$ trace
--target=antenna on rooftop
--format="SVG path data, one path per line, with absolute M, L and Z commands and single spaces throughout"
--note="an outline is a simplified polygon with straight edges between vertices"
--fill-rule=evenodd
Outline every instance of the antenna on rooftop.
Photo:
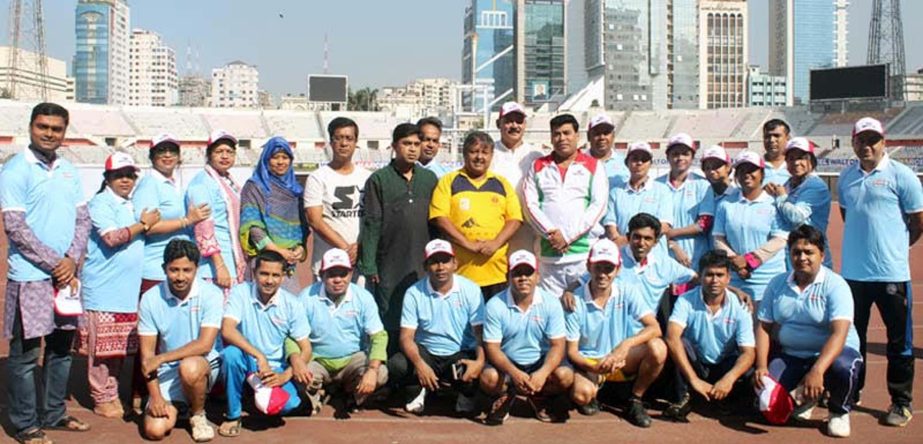
M 36 88 L 42 100 L 47 100 L 48 93 L 47 58 L 44 31 L 44 22 L 42 0 L 12 0 L 10 4 L 9 23 L 11 49 L 10 47 L 8 66 L 10 70 L 7 92 L 11 98 L 18 98 L 21 87 Z M 19 84 L 31 82 L 20 82 L 19 70 L 28 71 L 38 74 L 38 84 L 33 86 Z M 32 50 L 35 54 L 35 61 L 30 57 L 26 57 L 20 50 Z
M 323 69 L 323 73 L 328 75 L 329 63 L 329 53 L 328 36 L 325 32 L 324 39 L 324 48 Z

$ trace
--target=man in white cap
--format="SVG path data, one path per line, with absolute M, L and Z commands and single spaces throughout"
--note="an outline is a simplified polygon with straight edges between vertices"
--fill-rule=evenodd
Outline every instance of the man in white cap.
M 672 227 L 672 195 L 666 185 L 651 178 L 649 174 L 652 163 L 653 150 L 647 142 L 640 141 L 629 144 L 626 160 L 626 164 L 630 173 L 629 179 L 613 184 L 608 194 L 609 201 L 606 214 L 602 222 L 606 228 L 606 237 L 620 245 L 627 244 L 628 224 L 633 215 L 643 212 L 648 213 L 656 217 L 662 223 L 661 234 L 666 232 Z M 666 253 L 666 242 L 662 237 L 659 242 L 658 250 Z
M 525 109 L 518 103 L 510 101 L 505 103 L 501 106 L 496 125 L 500 133 L 500 141 L 495 146 L 490 168 L 494 172 L 504 177 L 516 190 L 520 190 L 522 180 L 531 167 L 533 162 L 544 154 L 542 150 L 523 140 L 527 126 Z M 530 226 L 523 224 L 509 240 L 509 251 L 515 251 L 521 249 L 534 250 L 535 234 Z
M 351 281 L 354 268 L 345 249 L 332 248 L 323 254 L 320 271 L 320 281 L 303 290 L 298 297 L 305 307 L 308 322 L 311 327 L 309 338 L 312 350 L 312 359 L 306 366 L 300 357 L 301 350 L 290 337 L 285 340 L 286 352 L 295 375 L 309 373 L 313 378 L 306 384 L 305 390 L 313 413 L 320 412 L 324 396 L 330 386 L 340 386 L 348 397 L 345 403 L 348 409 L 352 407 L 361 407 L 369 395 L 386 383 L 388 378 L 387 368 L 383 365 L 387 358 L 388 337 L 378 313 L 378 308 L 371 293 Z
M 472 413 L 475 407 L 474 398 L 477 388 L 477 381 L 486 362 L 482 342 L 482 327 L 484 316 L 484 305 L 480 289 L 474 282 L 455 273 L 457 266 L 453 246 L 445 240 L 436 239 L 426 244 L 424 265 L 428 275 L 407 289 L 403 302 L 400 335 L 401 351 L 389 358 L 388 365 L 393 385 L 404 388 L 407 402 L 405 408 L 408 412 L 420 414 L 424 411 L 426 395 L 449 385 L 459 392 L 455 410 L 460 413 Z
M 670 172 L 660 177 L 656 180 L 666 185 L 672 196 L 672 216 L 671 221 L 674 228 L 665 233 L 668 240 L 670 255 L 686 267 L 694 267 L 700 257 L 707 250 L 708 238 L 701 228 L 702 216 L 702 204 L 710 184 L 700 175 L 692 171 L 693 159 L 696 153 L 695 143 L 690 135 L 680 132 L 669 139 L 666 153 L 670 166 Z
M 849 284 L 855 303 L 855 324 L 859 335 L 863 359 L 867 349 L 866 333 L 872 304 L 877 305 L 887 330 L 887 381 L 892 404 L 887 415 L 883 419 L 884 424 L 892 426 L 905 426 L 912 417 L 912 387 L 914 380 L 914 365 L 911 311 L 912 305 L 908 246 L 914 245 L 923 232 L 923 191 L 919 180 L 910 168 L 890 158 L 885 150 L 885 130 L 878 120 L 867 117 L 856 122 L 852 135 L 853 149 L 860 162 L 851 165 L 841 173 L 838 184 L 840 211 L 845 221 L 842 256 L 842 274 Z M 859 391 L 864 383 L 864 371 L 859 377 Z
M 604 168 L 598 160 L 579 151 L 577 147 L 579 125 L 575 117 L 569 114 L 563 114 L 553 118 L 550 123 L 554 151 L 549 155 L 536 160 L 527 174 L 522 187 L 524 206 L 528 221 L 540 238 L 540 256 L 544 267 L 540 286 L 555 297 L 560 297 L 566 287 L 585 273 L 585 262 L 593 236 L 592 230 L 596 227 L 605 212 L 608 183 Z
M 614 144 L 614 135 L 615 126 L 613 121 L 610 116 L 604 112 L 593 117 L 590 121 L 587 130 L 588 148 L 583 151 L 604 163 L 607 175 L 611 181 L 615 178 L 627 179 L 629 174 L 625 162 L 625 157 L 621 154 L 615 151 Z
M 485 422 L 489 425 L 499 425 L 504 422 L 517 395 L 527 397 L 535 412 L 538 419 L 544 422 L 563 421 L 566 416 L 566 408 L 562 405 L 560 396 L 569 389 L 573 382 L 573 370 L 562 363 L 565 356 L 565 340 L 566 332 L 562 307 L 556 298 L 537 287 L 539 279 L 538 261 L 530 251 L 520 250 L 510 255 L 508 275 L 510 280 L 509 288 L 489 301 L 485 309 L 484 346 L 489 365 L 480 375 L 480 387 L 493 398 Z M 546 402 L 552 396 L 557 398 L 557 403 Z
M 621 256 L 617 245 L 608 239 L 601 239 L 592 247 L 587 262 L 591 280 L 574 293 L 577 300 L 575 310 L 566 314 L 567 342 L 567 358 L 575 369 L 571 398 L 582 414 L 592 415 L 600 411 L 596 396 L 599 387 L 607 381 L 617 382 L 634 380 L 626 414 L 629 421 L 638 427 L 649 427 L 652 422 L 640 399 L 660 374 L 667 357 L 667 347 L 661 339 L 661 330 L 652 311 L 645 302 L 638 287 L 622 279 L 617 279 L 621 266 Z

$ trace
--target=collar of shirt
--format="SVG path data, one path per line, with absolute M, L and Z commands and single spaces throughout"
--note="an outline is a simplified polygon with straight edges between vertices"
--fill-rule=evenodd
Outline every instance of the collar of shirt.
M 543 298 L 541 290 L 536 286 L 532 298 L 532 302 L 530 306 L 526 310 L 522 310 L 516 303 L 513 295 L 512 289 L 508 289 L 506 292 L 506 302 L 509 308 L 514 309 L 522 313 L 526 313 L 530 311 L 534 307 L 543 303 Z
M 799 295 L 803 294 L 810 290 L 813 286 L 820 284 L 825 280 L 826 276 L 826 267 L 821 266 L 813 281 L 809 285 L 805 287 L 804 292 L 799 288 L 794 278 L 795 272 L 790 273 L 787 278 L 787 283 L 791 289 L 795 291 Z
M 118 195 L 113 191 L 111 187 L 107 185 L 105 188 L 105 192 L 109 194 L 115 202 L 121 205 L 131 205 L 131 200 L 122 197 Z
M 747 204 L 758 203 L 762 203 L 764 202 L 773 203 L 774 199 L 770 195 L 764 191 L 761 191 L 759 196 L 755 199 L 751 201 L 745 197 L 742 191 L 737 202 L 749 203 Z
M 690 182 L 698 179 L 698 178 L 693 171 L 688 171 L 686 177 L 683 182 L 677 187 L 673 185 L 673 181 L 671 180 L 669 172 L 661 176 L 663 183 L 669 187 L 673 191 L 677 191 L 681 190 Z
M 265 305 L 260 299 L 258 287 L 255 283 L 251 283 L 251 293 L 252 299 L 251 303 L 260 307 L 264 311 L 268 310 L 271 306 L 278 306 L 279 289 L 276 290 L 276 291 Z
M 182 299 L 173 294 L 167 281 L 165 280 L 162 284 L 165 291 L 163 293 L 167 295 L 167 297 L 176 301 L 177 305 L 181 306 L 187 304 L 199 295 L 200 289 L 198 278 L 194 278 L 189 293 L 185 299 Z
M 861 165 L 857 164 L 857 168 L 864 177 L 868 176 L 877 172 L 884 172 L 889 168 L 891 163 L 890 158 L 887 152 L 885 152 L 882 158 L 873 170 L 869 172 L 867 172 L 861 168 Z
M 649 174 L 642 182 L 640 187 L 636 189 L 632 186 L 630 178 L 625 180 L 625 187 L 628 193 L 640 193 L 649 190 L 652 186 L 652 181 Z
M 346 292 L 343 296 L 339 304 L 339 305 L 327 295 L 325 286 L 321 287 L 320 299 L 330 310 L 332 312 L 349 302 L 351 302 L 353 298 L 352 286 L 348 284 Z M 275 295 L 270 302 L 272 304 L 275 299 Z
M 593 297 L 590 287 L 590 282 L 587 282 L 584 286 L 584 301 L 587 306 L 592 306 L 596 308 L 601 311 L 605 309 L 605 307 L 601 307 L 597 305 Z M 608 299 L 607 300 L 607 304 L 615 298 L 619 297 L 619 289 L 617 285 L 615 285 L 615 281 L 614 279 L 610 287 L 611 291 Z
M 427 294 L 431 296 L 436 296 L 441 299 L 445 299 L 455 293 L 460 292 L 460 288 L 458 284 L 458 281 L 454 275 L 453 278 L 452 286 L 447 293 L 443 294 L 434 289 L 429 278 L 426 279 L 426 284 Z
M 150 173 L 154 179 L 160 182 L 164 182 L 168 183 L 173 186 L 177 186 L 175 178 L 168 178 L 156 169 L 152 167 Z
M 730 297 L 736 297 L 736 295 L 732 295 L 730 291 L 726 289 L 724 293 L 724 299 L 721 305 L 717 311 L 713 313 L 709 310 L 709 306 L 705 300 L 704 290 L 700 289 L 699 294 L 702 301 L 706 308 L 706 313 L 709 319 L 714 319 L 718 317 L 724 310 L 728 305 Z
M 654 246 L 642 262 L 638 263 L 634 257 L 629 245 L 625 245 L 622 249 L 621 257 L 623 258 L 623 269 L 628 268 L 634 269 L 637 274 L 641 274 L 649 267 L 657 263 L 656 257 L 654 253 L 655 249 Z
M 52 161 L 50 166 L 38 157 L 35 150 L 29 146 L 24 149 L 24 155 L 27 162 L 37 165 L 47 170 L 54 170 L 59 166 L 60 162 L 58 162 L 59 156 L 55 156 L 55 157 Z

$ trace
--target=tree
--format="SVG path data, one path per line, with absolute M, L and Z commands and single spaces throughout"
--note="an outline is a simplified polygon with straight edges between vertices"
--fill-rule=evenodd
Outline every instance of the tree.
M 379 107 L 377 101 L 378 90 L 367 87 L 354 92 L 355 91 L 350 90 L 348 96 L 348 109 L 354 111 L 379 111 Z

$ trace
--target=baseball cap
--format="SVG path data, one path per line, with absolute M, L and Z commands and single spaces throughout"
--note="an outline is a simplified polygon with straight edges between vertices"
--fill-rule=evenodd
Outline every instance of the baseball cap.
M 320 271 L 323 272 L 327 271 L 333 268 L 342 268 L 351 269 L 353 268 L 347 252 L 341 249 L 333 248 L 324 253 L 321 263 Z
M 852 132 L 852 136 L 854 137 L 859 134 L 866 131 L 871 131 L 876 133 L 883 137 L 885 136 L 884 128 L 880 121 L 871 117 L 863 117 L 856 122 Z
M 258 410 L 267 415 L 276 415 L 280 414 L 290 399 L 290 395 L 281 386 L 273 387 L 269 387 L 264 384 L 255 372 L 249 374 L 246 379 L 253 390 L 254 394 L 254 403 Z
M 731 164 L 731 160 L 729 156 L 724 148 L 718 145 L 712 145 L 705 150 L 702 157 L 702 161 L 709 159 L 715 159 L 720 160 L 724 162 L 729 165 Z
M 157 147 L 162 144 L 169 143 L 180 147 L 180 143 L 176 137 L 169 133 L 160 133 L 152 139 L 151 146 L 150 148 L 153 149 Z
M 520 266 L 526 265 L 535 270 L 539 269 L 536 257 L 530 252 L 526 250 L 518 250 L 510 255 L 508 263 L 508 271 L 511 271 Z
M 791 396 L 784 386 L 768 375 L 764 375 L 761 379 L 762 385 L 762 389 L 755 389 L 759 404 L 759 410 L 770 424 L 784 424 L 790 417 L 794 409 L 794 403 Z
M 679 133 L 672 136 L 669 140 L 667 146 L 667 151 L 671 147 L 675 145 L 680 145 L 685 146 L 691 149 L 695 152 L 696 148 L 694 142 L 692 138 L 689 134 L 683 133 Z
M 743 151 L 736 157 L 734 164 L 735 169 L 742 164 L 747 163 L 756 166 L 761 169 L 765 167 L 765 163 L 763 158 L 756 153 L 751 151 Z
M 588 132 L 592 131 L 594 128 L 601 127 L 609 127 L 611 131 L 615 126 L 613 120 L 606 114 L 602 113 L 595 116 L 590 120 L 588 127 Z
M 629 144 L 627 148 L 626 157 L 635 151 L 642 151 L 647 153 L 652 156 L 653 155 L 653 151 L 649 143 L 643 141 L 634 142 Z
M 787 152 L 790 150 L 799 150 L 811 154 L 815 154 L 816 146 L 813 142 L 803 137 L 795 137 L 790 140 L 785 147 L 785 151 Z
M 609 239 L 600 239 L 592 247 L 589 254 L 589 260 L 590 264 L 605 262 L 609 263 L 615 266 L 621 266 L 621 256 L 617 245 Z
M 207 146 L 210 146 L 217 142 L 221 140 L 226 140 L 232 142 L 235 148 L 239 140 L 232 135 L 228 132 L 221 129 L 217 129 L 211 133 L 208 141 Z
M 454 250 L 451 244 L 445 240 L 439 239 L 434 239 L 427 243 L 425 247 L 425 259 L 427 260 L 434 255 L 439 254 L 447 254 L 454 257 L 455 255 Z
M 104 166 L 105 171 L 109 172 L 126 168 L 131 168 L 136 172 L 140 171 L 140 169 L 135 163 L 133 158 L 125 152 L 115 152 L 107 157 Z
M 510 101 L 502 104 L 500 110 L 499 119 L 503 119 L 506 115 L 516 113 L 522 114 L 526 118 L 526 113 L 524 108 L 517 102 Z

